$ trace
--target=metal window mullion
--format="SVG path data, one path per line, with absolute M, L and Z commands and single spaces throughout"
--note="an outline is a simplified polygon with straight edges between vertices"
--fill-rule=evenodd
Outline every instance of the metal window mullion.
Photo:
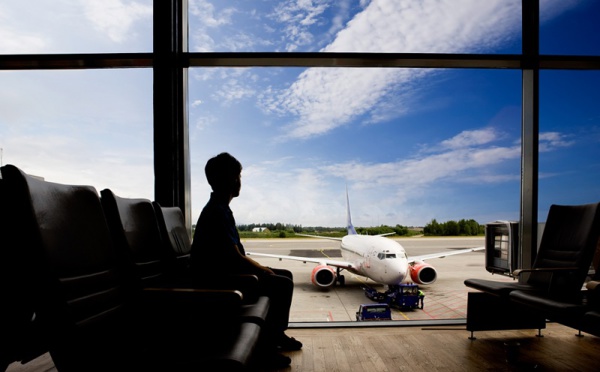
M 154 84 L 154 162 L 155 184 L 155 201 L 164 206 L 179 206 L 183 212 L 189 229 L 191 230 L 191 179 L 190 174 L 188 113 L 187 107 L 188 93 L 188 72 L 184 60 L 187 53 L 187 37 L 188 29 L 187 10 L 188 4 L 187 0 L 154 1 L 154 66 L 153 70 Z
M 520 212 L 520 258 L 522 268 L 531 268 L 537 252 L 538 195 L 539 131 L 539 65 L 540 61 L 539 50 L 539 0 L 522 0 L 522 20 L 523 34 L 522 39 L 523 59 L 522 82 L 522 120 L 521 189 Z M 520 281 L 525 281 L 528 277 L 521 277 Z

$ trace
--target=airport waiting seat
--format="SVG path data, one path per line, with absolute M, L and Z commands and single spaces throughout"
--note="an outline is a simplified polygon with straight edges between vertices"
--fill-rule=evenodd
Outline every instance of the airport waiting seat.
M 260 328 L 256 324 L 241 322 L 241 293 L 234 291 L 204 291 L 188 289 L 170 289 L 152 288 L 141 290 L 129 265 L 123 261 L 124 256 L 113 243 L 97 191 L 91 186 L 66 185 L 43 181 L 27 175 L 11 164 L 0 168 L 2 176 L 2 213 L 9 213 L 8 226 L 10 237 L 2 236 L 3 246 L 17 238 L 18 255 L 13 256 L 6 266 L 12 265 L 21 271 L 17 280 L 9 282 L 18 286 L 18 296 L 28 300 L 26 309 L 37 334 L 44 341 L 58 371 L 181 370 L 222 369 L 245 370 L 250 364 L 258 343 Z M 222 309 L 227 309 L 225 318 L 215 323 L 216 315 L 220 318 Z
M 190 254 L 191 244 L 189 234 L 187 230 L 183 214 L 179 207 L 163 207 L 153 200 L 152 205 L 153 209 L 163 243 L 167 248 L 169 261 L 174 272 L 176 272 L 176 278 L 187 284 L 191 283 L 190 270 Z
M 161 287 L 165 288 L 178 287 L 211 290 L 239 290 L 242 294 L 241 319 L 262 326 L 267 316 L 270 302 L 267 296 L 257 296 L 258 280 L 255 276 L 238 276 L 230 279 L 229 283 L 217 279 L 212 283 L 204 283 L 200 286 L 190 280 L 189 264 L 189 254 L 190 248 L 189 239 L 186 239 L 187 231 L 182 223 L 183 216 L 178 208 L 167 210 L 166 215 L 160 210 L 158 204 L 142 198 L 126 198 L 117 196 L 110 189 L 103 189 L 101 193 L 102 203 L 114 241 L 129 257 L 129 262 L 133 263 L 137 278 L 143 288 L 152 287 Z M 172 237 L 175 242 L 181 244 L 174 247 L 167 236 Z M 177 210 L 182 216 L 177 216 Z M 170 226 L 166 225 L 168 219 Z
M 526 291 L 515 290 L 508 295 L 511 302 L 517 304 L 537 313 L 552 321 L 559 323 L 578 330 L 580 336 L 582 331 L 588 332 L 596 335 L 600 335 L 600 325 L 594 317 L 598 316 L 600 321 L 600 282 L 597 281 L 597 276 L 593 278 L 585 284 L 585 290 L 573 291 L 573 294 L 566 295 L 561 293 L 550 294 L 542 293 L 534 293 Z M 596 276 L 599 268 L 595 266 Z M 600 239 L 597 244 L 600 250 Z
M 192 276 L 190 272 L 190 263 L 191 241 L 189 234 L 186 227 L 183 214 L 180 208 L 176 207 L 163 207 L 155 201 L 152 202 L 161 234 L 164 244 L 170 247 L 171 256 L 170 260 L 178 273 L 177 277 L 182 281 L 186 282 L 192 280 Z M 241 291 L 244 297 L 243 314 L 244 318 L 263 325 L 268 313 L 270 301 L 268 297 L 259 295 L 258 290 L 258 278 L 253 275 L 239 275 L 235 276 L 224 276 L 211 281 L 195 281 L 193 285 L 195 288 L 214 289 L 235 289 Z
M 26 363 L 40 356 L 48 351 L 42 336 L 38 331 L 38 323 L 35 317 L 34 305 L 31 298 L 26 291 L 30 284 L 28 283 L 27 266 L 28 257 L 17 236 L 13 234 L 14 230 L 12 223 L 16 220 L 11 204 L 11 197 L 6 190 L 5 183 L 0 173 L 0 310 L 0 371 L 4 371 L 8 365 L 14 362 Z
M 507 299 L 511 291 L 516 290 L 539 293 L 562 299 L 570 297 L 574 299 L 579 296 L 593 259 L 600 232 L 600 203 L 581 205 L 551 205 L 535 261 L 531 269 L 519 269 L 513 274 L 517 277 L 525 273 L 529 273 L 529 278 L 523 282 L 503 282 L 481 279 L 468 279 L 464 282 L 466 286 Z
M 113 241 L 123 255 L 124 261 L 132 265 L 131 269 L 139 283 L 142 287 L 163 286 L 169 286 L 174 274 L 170 265 L 170 255 L 161 238 L 153 207 L 149 200 L 138 198 L 123 198 L 116 195 L 109 189 L 105 189 L 100 192 L 102 205 Z
M 581 330 L 581 320 L 586 309 L 586 291 L 581 290 L 588 274 L 596 249 L 600 232 L 600 203 L 592 204 L 571 206 L 551 205 L 538 252 L 532 269 L 515 271 L 515 277 L 526 272 L 531 276 L 523 282 L 502 282 L 480 279 L 467 279 L 464 284 L 481 292 L 469 292 L 467 311 L 467 331 L 505 329 L 544 328 L 547 319 Z

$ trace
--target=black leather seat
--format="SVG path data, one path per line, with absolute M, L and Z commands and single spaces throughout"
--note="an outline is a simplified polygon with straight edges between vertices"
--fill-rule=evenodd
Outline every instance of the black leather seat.
M 189 271 L 191 244 L 190 238 L 184 222 L 184 215 L 178 207 L 162 207 L 156 202 L 152 202 L 158 223 L 164 243 L 170 247 L 170 250 L 172 266 L 178 271 L 180 280 L 191 281 L 191 275 Z M 236 276 L 232 276 L 216 278 L 212 281 L 204 281 L 200 282 L 196 281 L 192 284 L 195 288 L 214 289 L 233 289 L 241 291 L 244 297 L 244 302 L 242 315 L 244 319 L 255 322 L 262 326 L 267 318 L 270 302 L 269 297 L 258 294 L 258 278 L 253 275 L 240 275 Z
M 538 253 L 532 269 L 528 270 L 517 270 L 513 275 L 518 276 L 526 272 L 531 276 L 524 282 L 502 282 L 480 279 L 467 279 L 464 284 L 481 292 L 469 292 L 467 318 L 467 330 L 471 331 L 472 339 L 474 330 L 512 329 L 545 328 L 545 321 L 549 319 L 577 329 L 581 329 L 581 321 L 586 310 L 585 293 L 581 290 L 588 274 L 596 249 L 600 232 L 600 203 L 571 206 L 551 205 Z
M 26 249 L 22 247 L 12 225 L 15 221 L 14 208 L 10 195 L 0 174 L 0 309 L 0 371 L 4 371 L 8 365 L 14 362 L 20 362 L 24 364 L 48 351 L 42 336 L 38 332 L 38 321 L 36 320 L 33 300 L 27 291 L 32 287 L 27 274 L 29 256 Z
M 58 371 L 106 371 L 218 369 L 244 370 L 250 364 L 259 339 L 260 329 L 256 324 L 241 321 L 241 293 L 234 291 L 204 291 L 188 289 L 164 289 L 158 288 L 142 290 L 123 253 L 113 243 L 97 191 L 91 186 L 65 185 L 43 181 L 27 175 L 14 166 L 8 165 L 1 168 L 2 178 L 2 213 L 10 213 L 10 239 L 2 238 L 3 245 L 17 237 L 18 244 L 13 247 L 20 252 L 10 263 L 21 270 L 20 276 L 27 279 L 19 286 L 20 296 L 29 300 L 36 331 L 44 340 Z M 221 309 L 228 309 L 222 321 L 214 322 L 215 314 L 221 314 Z
M 500 282 L 491 280 L 479 279 L 468 279 L 464 282 L 466 286 L 507 299 L 511 292 L 516 290 L 540 293 L 544 295 L 561 296 L 572 296 L 574 300 L 578 295 L 588 274 L 590 268 L 600 232 L 600 203 L 570 206 L 560 205 L 551 205 L 538 252 L 532 268 L 525 270 L 516 270 L 514 275 L 518 277 L 524 273 L 530 273 L 529 278 L 523 283 Z

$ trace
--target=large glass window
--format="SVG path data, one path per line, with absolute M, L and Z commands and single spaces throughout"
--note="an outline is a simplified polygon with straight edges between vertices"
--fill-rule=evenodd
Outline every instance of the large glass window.
M 190 72 L 190 135 L 193 217 L 197 218 L 210 193 L 203 171 L 206 160 L 223 151 L 229 151 L 244 165 L 241 196 L 230 203 L 238 224 L 275 224 L 308 227 L 344 227 L 346 222 L 346 186 L 349 192 L 354 227 L 397 226 L 423 227 L 434 219 L 440 222 L 474 219 L 482 224 L 497 220 L 517 220 L 519 216 L 521 76 L 518 70 L 446 70 L 351 68 L 220 68 L 192 68 Z M 385 287 L 372 280 L 345 272 L 345 288 L 320 289 L 311 283 L 312 271 L 316 264 L 255 257 L 257 261 L 276 267 L 284 266 L 294 271 L 297 291 L 291 321 L 350 321 L 360 302 L 370 302 L 361 288 L 366 285 L 385 292 Z M 424 287 L 426 309 L 403 314 L 395 309 L 394 320 L 465 318 L 467 289 L 462 282 L 468 277 L 487 276 L 482 252 L 427 261 L 438 268 L 439 282 Z M 247 251 L 273 254 L 341 259 L 340 242 L 249 239 L 244 242 Z M 484 245 L 482 237 L 462 241 L 451 240 L 446 247 L 425 238 L 413 239 L 396 236 L 410 256 Z M 437 313 L 427 312 L 428 306 L 439 309 Z
M 153 198 L 152 95 L 152 70 L 114 70 L 47 71 L 18 71 L 0 72 L 0 143 L 3 164 L 12 164 L 27 172 L 44 178 L 51 182 L 94 185 L 98 190 L 109 187 L 120 196 Z
M 152 51 L 152 0 L 105 0 L 55 1 L 33 0 L 29 1 L 7 1 L 0 3 L 0 54 L 88 53 L 147 52 Z
M 577 204 L 594 203 L 600 200 L 600 120 L 600 93 L 597 88 L 600 83 L 600 71 L 541 71 L 540 76 L 540 133 L 539 196 L 540 220 L 544 221 L 551 204 Z

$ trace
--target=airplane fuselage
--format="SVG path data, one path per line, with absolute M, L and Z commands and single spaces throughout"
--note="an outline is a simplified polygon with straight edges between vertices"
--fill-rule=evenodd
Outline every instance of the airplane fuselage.
M 342 238 L 341 247 L 342 255 L 346 261 L 353 263 L 353 268 L 348 270 L 356 274 L 370 278 L 375 281 L 383 284 L 392 285 L 397 285 L 403 282 L 407 277 L 409 270 L 408 258 L 404 249 L 398 242 L 381 236 L 355 235 L 347 235 Z

